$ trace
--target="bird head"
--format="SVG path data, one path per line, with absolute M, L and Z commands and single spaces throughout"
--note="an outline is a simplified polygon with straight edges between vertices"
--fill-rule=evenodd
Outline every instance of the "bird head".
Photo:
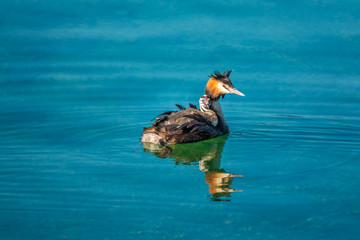
M 204 95 L 200 97 L 199 101 L 199 105 L 200 109 L 202 112 L 206 112 L 206 111 L 210 110 L 211 102 L 210 96 L 209 98 L 207 95 Z
M 210 78 L 205 88 L 205 94 L 211 98 L 211 100 L 217 100 L 221 97 L 223 97 L 227 94 L 232 93 L 241 96 L 245 96 L 245 95 L 236 89 L 234 87 L 229 77 L 231 70 L 221 73 L 219 71 L 215 71 L 211 76 L 210 74 Z

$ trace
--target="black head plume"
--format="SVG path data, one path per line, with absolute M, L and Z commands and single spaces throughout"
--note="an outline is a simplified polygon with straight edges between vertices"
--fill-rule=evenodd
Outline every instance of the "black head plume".
M 223 73 L 218 72 L 220 71 L 215 70 L 214 73 L 209 76 L 210 77 L 212 77 L 218 80 L 222 79 L 227 78 L 229 77 L 232 71 L 232 70 L 223 71 Z
M 215 79 L 221 82 L 230 86 L 231 87 L 233 87 L 233 85 L 230 79 L 229 80 L 230 73 L 231 75 L 232 70 L 223 71 L 221 74 L 219 71 L 215 70 L 213 74 L 210 75 L 210 77 Z

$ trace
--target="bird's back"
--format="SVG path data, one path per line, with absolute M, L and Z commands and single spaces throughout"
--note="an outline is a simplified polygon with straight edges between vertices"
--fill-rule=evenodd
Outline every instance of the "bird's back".
M 209 113 L 205 113 L 193 107 L 187 108 L 177 105 L 180 109 L 180 111 L 171 111 L 158 115 L 153 125 L 149 128 L 145 128 L 141 140 L 143 142 L 150 142 L 162 145 L 169 144 L 187 143 L 200 141 L 219 136 L 224 134 L 220 130 L 213 125 L 214 121 L 213 120 L 217 115 L 213 116 Z

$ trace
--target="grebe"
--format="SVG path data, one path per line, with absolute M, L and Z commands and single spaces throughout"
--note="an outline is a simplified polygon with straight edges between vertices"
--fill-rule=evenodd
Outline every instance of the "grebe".
M 225 94 L 233 93 L 242 96 L 246 96 L 236 89 L 234 87 L 229 77 L 231 70 L 221 73 L 217 71 L 211 74 L 205 88 L 205 95 L 201 96 L 199 100 L 199 111 L 195 105 L 189 104 L 190 108 L 186 108 L 180 105 L 176 105 L 180 111 L 168 111 L 158 115 L 155 119 L 157 119 L 152 126 L 144 129 L 141 139 L 142 144 L 148 142 L 165 146 L 168 144 L 174 144 L 196 142 L 228 134 L 230 130 L 223 114 L 219 101 L 220 97 L 224 98 Z

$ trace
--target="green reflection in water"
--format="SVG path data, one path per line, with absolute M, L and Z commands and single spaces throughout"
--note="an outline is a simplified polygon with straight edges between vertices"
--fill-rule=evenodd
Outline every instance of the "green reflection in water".
M 220 137 L 194 143 L 181 144 L 168 146 L 171 148 L 163 148 L 162 146 L 150 143 L 143 143 L 144 151 L 153 153 L 155 155 L 160 158 L 170 158 L 175 159 L 176 163 L 177 164 L 198 165 L 200 170 L 205 173 L 205 180 L 209 187 L 210 196 L 213 201 L 230 201 L 230 194 L 234 192 L 241 192 L 241 190 L 237 190 L 230 187 L 234 177 L 242 177 L 242 175 L 229 173 L 220 167 L 221 163 L 221 158 L 224 146 L 228 138 L 228 134 Z

